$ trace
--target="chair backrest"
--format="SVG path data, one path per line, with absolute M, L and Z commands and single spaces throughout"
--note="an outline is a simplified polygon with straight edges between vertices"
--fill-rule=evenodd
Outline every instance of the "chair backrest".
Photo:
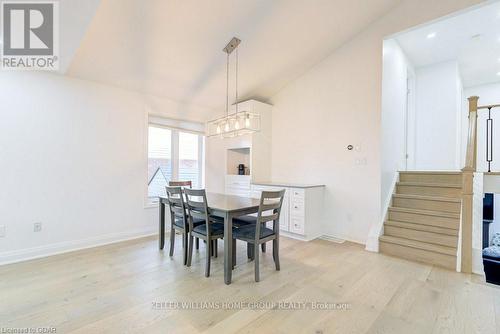
M 186 207 L 181 187 L 177 186 L 177 187 L 166 186 L 166 192 L 170 210 L 171 214 L 172 224 L 174 223 L 174 218 L 181 218 L 183 221 L 185 229 L 187 226 Z
M 261 225 L 270 221 L 274 222 L 273 223 L 273 231 L 276 235 L 279 231 L 279 221 L 281 210 L 282 205 L 285 193 L 285 189 L 278 191 L 263 191 L 261 196 L 258 214 L 257 218 L 256 231 L 255 237 L 256 243 L 260 237 Z
M 192 188 L 192 181 L 169 181 L 169 186 L 176 187 L 185 187 Z
M 208 225 L 209 225 L 209 211 L 205 189 L 193 189 L 185 188 L 183 191 L 186 197 L 186 205 L 188 213 L 188 219 L 190 226 L 190 230 L 192 230 L 193 219 L 196 218 L 205 220 L 206 223 L 207 233 L 206 235 L 209 236 L 210 229 Z

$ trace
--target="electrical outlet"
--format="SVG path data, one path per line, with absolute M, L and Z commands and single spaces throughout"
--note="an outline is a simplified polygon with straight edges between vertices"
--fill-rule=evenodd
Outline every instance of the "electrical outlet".
M 6 235 L 6 229 L 5 225 L 0 225 L 0 237 L 5 237 Z
M 34 232 L 41 232 L 42 228 L 42 223 L 40 222 L 36 222 L 38 223 L 34 223 Z

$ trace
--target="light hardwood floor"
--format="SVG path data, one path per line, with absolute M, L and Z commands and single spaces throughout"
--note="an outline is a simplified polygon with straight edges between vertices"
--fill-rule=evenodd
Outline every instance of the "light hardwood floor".
M 181 241 L 178 236 L 175 254 L 171 259 L 166 251 L 158 251 L 156 238 L 147 238 L 0 267 L 0 327 L 56 327 L 58 333 L 312 333 L 500 333 L 500 288 L 483 283 L 480 276 L 461 274 L 423 264 L 414 263 L 380 254 L 366 252 L 360 245 L 350 243 L 338 244 L 320 240 L 307 243 L 281 237 L 281 272 L 274 271 L 271 246 L 261 260 L 261 282 L 255 283 L 253 279 L 253 264 L 246 261 L 246 248 L 242 242 L 238 246 L 238 264 L 233 275 L 233 284 L 226 286 L 223 282 L 222 246 L 219 242 L 220 256 L 213 260 L 210 279 L 204 277 L 204 251 L 202 243 L 199 253 L 195 252 L 191 269 L 182 265 Z M 309 302 L 319 301 L 350 304 L 349 310 L 319 311 L 225 309 L 211 310 L 161 310 L 152 308 L 153 303 L 172 301 L 216 302 L 257 301 L 275 302 L 284 301 Z

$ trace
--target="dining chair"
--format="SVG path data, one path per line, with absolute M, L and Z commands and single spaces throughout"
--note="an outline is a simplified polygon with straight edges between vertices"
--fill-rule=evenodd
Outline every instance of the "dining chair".
M 192 181 L 169 181 L 169 186 L 183 187 L 187 187 L 192 188 Z
M 174 187 L 185 187 L 192 188 L 192 181 L 190 180 L 186 181 L 169 181 L 169 186 Z M 196 238 L 196 248 L 198 251 L 199 247 L 199 240 L 200 239 Z
M 188 236 L 190 229 L 187 218 L 185 202 L 181 187 L 174 187 L 166 186 L 166 192 L 169 205 L 171 221 L 170 240 L 170 247 L 169 256 L 173 257 L 175 241 L 175 231 L 181 232 L 183 243 L 183 261 L 186 266 L 187 262 Z M 192 227 L 204 224 L 204 219 L 197 219 L 192 222 Z
M 210 213 L 207 201 L 206 192 L 204 189 L 192 189 L 184 188 L 184 192 L 186 196 L 186 204 L 188 213 L 189 231 L 189 248 L 188 253 L 187 266 L 191 266 L 193 247 L 193 238 L 195 237 L 206 241 L 206 259 L 205 276 L 210 277 L 210 268 L 211 256 L 215 251 L 215 255 L 217 254 L 215 249 L 218 239 L 223 239 L 224 235 L 224 224 L 218 219 L 210 215 Z M 196 219 L 205 221 L 207 223 L 195 226 L 194 223 Z
M 241 240 L 253 245 L 253 256 L 255 264 L 255 281 L 260 282 L 259 263 L 259 246 L 267 242 L 272 240 L 273 244 L 273 256 L 276 270 L 280 271 L 279 252 L 279 219 L 285 192 L 285 190 L 279 191 L 263 191 L 261 197 L 257 216 L 244 216 L 247 221 L 252 217 L 255 223 L 251 223 L 244 226 L 234 228 L 232 233 L 233 237 L 233 265 L 235 264 L 236 252 L 236 240 Z M 266 223 L 272 221 L 272 229 L 266 227 Z

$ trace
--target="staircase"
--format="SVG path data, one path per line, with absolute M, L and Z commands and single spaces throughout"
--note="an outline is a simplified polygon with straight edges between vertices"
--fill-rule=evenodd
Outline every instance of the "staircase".
M 415 261 L 422 262 L 447 268 L 452 270 L 456 269 L 457 248 L 460 223 L 461 197 L 462 191 L 462 174 L 458 172 L 400 172 L 400 180 L 396 185 L 396 189 L 391 202 L 384 225 L 384 233 L 379 239 L 379 246 L 380 252 L 390 255 Z

